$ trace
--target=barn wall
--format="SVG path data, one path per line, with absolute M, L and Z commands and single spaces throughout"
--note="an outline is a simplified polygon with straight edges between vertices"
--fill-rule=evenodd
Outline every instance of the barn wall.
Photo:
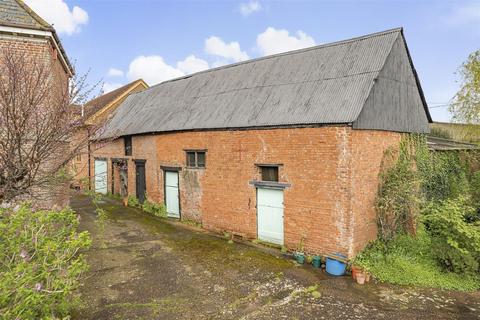
M 313 253 L 325 253 L 340 252 L 351 256 L 376 236 L 373 204 L 378 182 L 377 178 L 384 149 L 398 142 L 399 134 L 380 131 L 360 131 L 345 127 L 323 127 L 319 128 L 301 128 L 239 131 L 202 131 L 140 136 L 133 136 L 133 156 L 129 157 L 129 193 L 135 195 L 135 169 L 132 159 L 146 159 L 146 183 L 149 200 L 164 202 L 164 182 L 163 171 L 160 166 L 179 167 L 181 211 L 182 219 L 200 221 L 206 229 L 217 231 L 233 231 L 256 239 L 256 188 L 249 182 L 260 179 L 259 170 L 255 164 L 262 163 L 280 164 L 280 181 L 291 185 L 284 190 L 284 218 L 285 246 L 295 250 L 304 236 L 306 250 Z M 109 191 L 111 187 L 111 158 L 123 157 L 123 139 L 118 139 L 95 151 L 95 156 L 109 158 Z M 186 169 L 185 149 L 207 149 L 206 169 Z
M 354 227 L 353 241 L 350 247 L 352 255 L 357 252 L 361 251 L 368 242 L 376 239 L 377 235 L 377 228 L 375 206 L 375 202 L 378 190 L 380 168 L 386 149 L 391 148 L 398 147 L 401 138 L 401 134 L 392 132 L 367 130 L 353 130 L 351 140 L 351 154 L 352 160 L 351 171 L 352 169 L 351 181 L 352 199 L 351 197 L 352 218 L 351 222 Z

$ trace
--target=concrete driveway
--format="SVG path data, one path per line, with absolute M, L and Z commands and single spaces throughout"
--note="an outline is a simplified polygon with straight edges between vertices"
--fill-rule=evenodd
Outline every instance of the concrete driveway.
M 70 205 L 81 215 L 81 230 L 89 230 L 94 240 L 93 248 L 87 254 L 91 267 L 84 285 L 81 290 L 82 307 L 75 311 L 73 319 L 319 319 L 480 319 L 480 293 L 466 293 L 398 287 L 370 283 L 364 286 L 357 285 L 348 277 L 329 277 L 323 272 L 307 266 L 298 266 L 291 260 L 282 257 L 278 252 L 237 243 L 230 244 L 225 240 L 195 228 L 149 216 L 139 210 L 123 207 L 117 200 L 103 199 L 100 206 L 108 212 L 107 220 L 99 222 L 89 198 L 82 195 L 74 195 Z

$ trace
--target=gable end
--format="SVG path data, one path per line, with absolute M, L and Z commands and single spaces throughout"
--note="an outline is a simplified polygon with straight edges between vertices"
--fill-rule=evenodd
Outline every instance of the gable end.
M 398 36 L 394 43 L 382 69 L 379 73 L 375 80 L 369 95 L 358 118 L 353 123 L 353 129 L 370 129 L 418 133 L 428 133 L 431 119 L 425 99 L 402 32 Z

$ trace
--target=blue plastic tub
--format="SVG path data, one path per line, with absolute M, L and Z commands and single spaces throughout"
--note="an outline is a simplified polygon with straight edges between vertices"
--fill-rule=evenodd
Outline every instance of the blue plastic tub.
M 346 263 L 339 261 L 329 257 L 327 257 L 326 260 L 326 272 L 331 275 L 338 276 L 344 275 L 346 270 Z M 344 255 L 340 254 L 336 253 L 338 254 L 333 254 L 341 258 L 346 258 Z

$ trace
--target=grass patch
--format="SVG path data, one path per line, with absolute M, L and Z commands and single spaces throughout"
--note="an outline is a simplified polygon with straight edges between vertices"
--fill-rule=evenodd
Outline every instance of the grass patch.
M 393 240 L 386 243 L 378 240 L 369 245 L 355 260 L 355 264 L 360 266 L 368 270 L 378 281 L 402 285 L 407 285 L 465 291 L 472 291 L 480 289 L 480 275 L 464 275 L 443 271 L 432 253 L 432 247 L 431 238 L 420 226 L 416 237 L 405 235 L 400 235 Z

